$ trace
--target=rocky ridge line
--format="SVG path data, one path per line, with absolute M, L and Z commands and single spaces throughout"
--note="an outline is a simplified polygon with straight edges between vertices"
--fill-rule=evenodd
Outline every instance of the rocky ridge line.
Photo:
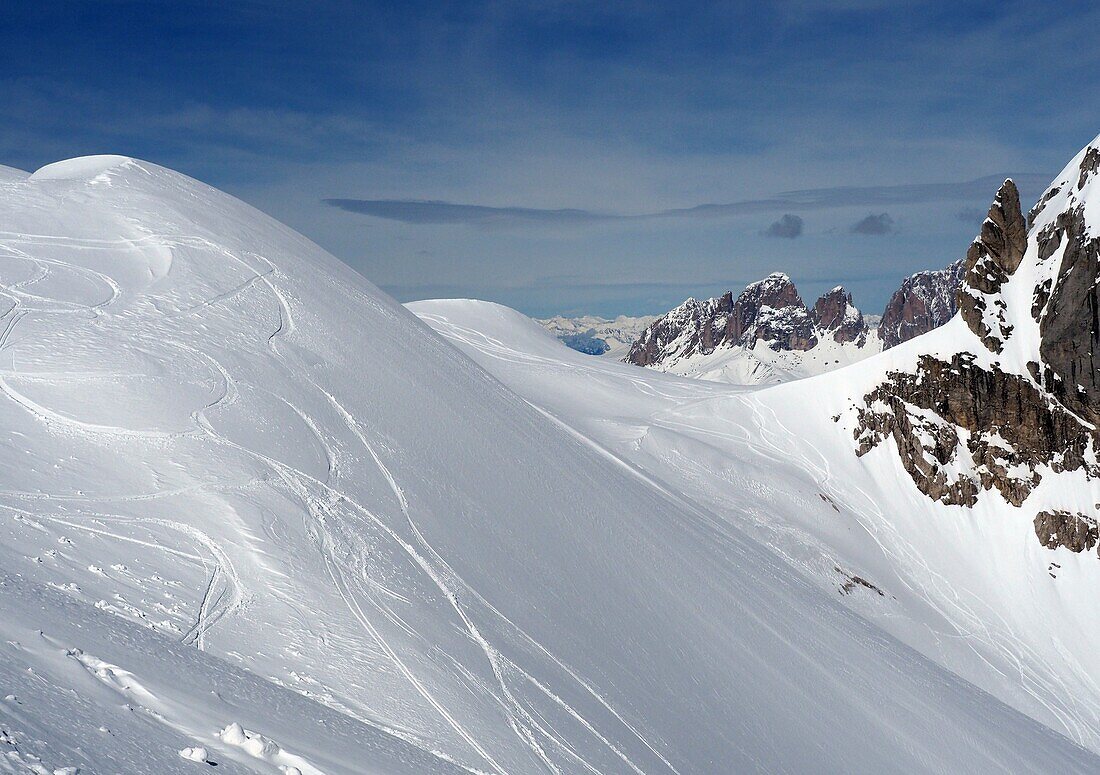
M 1086 190 L 1100 166 L 1100 149 L 1094 144 L 1085 149 L 1024 219 L 1015 185 L 1009 179 L 999 188 L 977 238 L 968 249 L 958 303 L 965 328 L 978 340 L 947 358 L 927 354 L 919 356 L 912 370 L 894 370 L 862 400 L 854 432 L 857 455 L 864 455 L 888 439 L 894 440 L 902 465 L 922 494 L 946 504 L 973 506 L 982 491 L 996 490 L 1007 503 L 1021 507 L 1045 475 L 1081 470 L 1088 478 L 1099 478 L 1100 418 L 1100 323 L 1100 238 L 1090 236 Z M 1091 549 L 1096 542 L 1096 517 L 1064 509 L 1040 510 L 1034 522 L 1036 536 L 1047 548 Z M 1047 211 L 1056 200 L 1062 209 L 1052 217 Z M 1026 283 L 1026 287 L 1008 293 L 1011 283 Z
M 784 273 L 774 273 L 750 285 L 734 299 L 732 292 L 703 301 L 691 298 L 652 323 L 633 345 L 624 360 L 639 366 L 650 366 L 673 359 L 709 354 L 721 347 L 743 347 L 750 350 L 761 341 L 774 351 L 807 351 L 815 347 L 823 336 L 830 336 L 839 342 L 855 341 L 861 345 L 867 340 L 868 328 L 862 314 L 853 306 L 851 295 L 839 286 L 818 299 L 812 311 L 807 308 L 790 278 Z

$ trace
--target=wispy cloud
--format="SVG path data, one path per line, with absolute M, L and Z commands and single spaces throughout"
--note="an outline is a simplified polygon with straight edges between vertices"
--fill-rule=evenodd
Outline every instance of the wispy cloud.
M 703 204 L 688 208 L 667 210 L 657 214 L 666 217 L 676 216 L 687 217 L 736 215 L 758 212 L 771 212 L 787 210 L 814 210 L 843 207 L 921 204 L 991 198 L 1005 178 L 1000 175 L 991 175 L 967 181 L 917 184 L 825 187 L 783 192 L 769 198 L 741 201 L 723 204 Z M 1021 188 L 1041 190 L 1049 181 L 1047 175 L 1024 173 L 1011 176 Z
M 914 184 L 857 187 L 853 186 L 816 188 L 783 192 L 767 198 L 742 200 L 726 203 L 715 203 L 636 214 L 605 212 L 575 208 L 548 209 L 506 205 L 498 206 L 451 202 L 440 200 L 326 198 L 323 203 L 346 211 L 405 223 L 423 225 L 463 224 L 484 226 L 573 225 L 615 221 L 669 218 L 716 218 L 782 212 L 784 216 L 765 230 L 768 236 L 794 238 L 802 233 L 802 219 L 789 210 L 807 211 L 842 207 L 917 204 L 991 198 L 1005 176 L 994 175 L 961 182 Z M 1048 182 L 1046 176 L 1025 173 L 1012 176 L 1022 188 L 1039 189 Z
M 894 219 L 887 213 L 870 214 L 858 221 L 850 227 L 851 233 L 872 236 L 881 236 L 893 233 L 895 229 Z
M 607 220 L 623 219 L 630 216 L 605 214 L 579 209 L 544 209 L 508 206 L 501 207 L 456 203 L 434 200 L 406 200 L 394 199 L 372 200 L 330 198 L 322 200 L 327 204 L 346 211 L 413 224 L 469 224 L 486 226 L 530 223 L 553 224 L 573 224 Z
M 763 231 L 764 236 L 775 238 L 793 239 L 799 237 L 803 232 L 803 218 L 789 213 L 784 215 Z

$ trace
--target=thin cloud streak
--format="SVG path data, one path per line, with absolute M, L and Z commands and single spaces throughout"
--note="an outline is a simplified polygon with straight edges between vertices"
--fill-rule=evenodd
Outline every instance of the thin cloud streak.
M 325 204 L 350 212 L 413 224 L 428 224 L 435 225 L 460 223 L 487 226 L 521 223 L 575 224 L 609 220 L 620 220 L 630 217 L 616 214 L 605 214 L 579 209 L 544 209 L 520 207 L 498 207 L 457 203 L 435 200 L 368 200 L 331 198 L 322 200 Z
M 845 207 L 935 203 L 990 198 L 1004 178 L 1000 176 L 986 176 L 963 182 L 858 187 L 854 186 L 832 187 L 783 192 L 769 198 L 723 203 L 702 204 L 686 208 L 676 208 L 641 214 L 610 213 L 576 208 L 549 209 L 512 206 L 492 206 L 434 200 L 329 198 L 321 200 L 326 204 L 345 211 L 414 225 L 448 225 L 461 224 L 488 227 L 511 227 L 527 225 L 579 225 L 608 222 L 673 218 L 690 219 L 717 218 L 780 212 L 818 210 Z M 1040 189 L 1048 183 L 1048 176 L 1026 173 L 1012 176 L 1022 189 Z

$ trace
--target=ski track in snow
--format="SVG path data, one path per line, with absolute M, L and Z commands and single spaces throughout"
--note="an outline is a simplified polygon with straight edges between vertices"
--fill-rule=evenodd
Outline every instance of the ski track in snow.
M 224 617 L 240 606 L 243 598 L 241 581 L 227 554 L 208 535 L 183 523 L 160 519 L 122 517 L 87 511 L 86 515 L 122 524 L 154 524 L 184 533 L 202 545 L 210 554 L 212 569 L 194 623 L 181 639 L 203 650 L 207 632 Z M 267 271 L 258 272 L 239 256 L 201 237 L 175 237 L 169 241 L 151 233 L 146 239 L 168 249 L 178 245 L 197 245 L 214 249 L 246 268 L 252 274 L 247 280 L 200 303 L 173 313 L 171 317 L 195 313 L 229 300 L 259 282 L 267 287 L 278 303 L 279 325 L 266 342 L 285 368 L 292 369 L 278 350 L 274 339 L 294 330 L 288 301 L 271 279 L 278 269 L 269 263 Z M 236 385 L 230 373 L 212 357 L 178 340 L 175 344 L 209 363 L 223 380 L 219 397 L 191 415 L 198 428 L 216 443 L 228 446 L 268 465 L 297 490 L 308 512 L 316 508 L 316 499 L 309 494 L 310 484 L 321 490 L 330 490 L 328 484 L 236 443 L 217 433 L 206 419 L 205 411 L 235 399 Z M 321 548 L 334 584 L 350 610 L 417 689 L 472 748 L 496 773 L 505 773 L 487 750 L 477 742 L 416 677 L 370 622 L 352 593 L 331 547 L 335 539 L 326 532 L 322 520 L 317 526 L 326 535 Z M 63 312 L 97 312 L 117 301 L 122 294 L 121 286 L 107 275 L 60 261 L 36 259 L 8 244 L 1 245 L 14 255 L 35 262 L 42 270 L 37 277 L 0 289 L 14 298 L 14 306 L 1 318 L 6 324 L 0 336 L 0 353 L 7 349 L 7 342 L 19 322 L 30 312 L 56 314 L 60 310 L 28 308 L 28 300 L 40 299 L 19 289 L 47 276 L 50 266 L 85 273 L 101 280 L 113 290 L 109 298 L 92 306 L 67 303 Z M 183 434 L 156 432 L 82 422 L 45 408 L 16 392 L 0 374 L 0 391 L 48 425 L 59 424 L 82 433 L 143 438 L 173 438 Z M 308 426 L 327 451 L 330 474 L 338 469 L 335 453 L 311 417 L 302 410 L 282 399 Z M 136 539 L 38 513 L 37 517 L 131 543 Z M 370 517 L 376 524 L 388 530 L 382 521 L 348 497 L 336 492 L 336 496 Z M 205 558 L 154 545 L 158 549 L 207 563 Z M 355 431 L 381 469 L 389 473 L 359 431 Z M 403 547 L 427 570 L 430 566 L 402 541 Z M 390 482 L 407 514 L 407 506 L 391 476 Z M 72 247 L 74 243 L 58 238 L 50 241 Z M 26 494 L 30 497 L 52 498 L 49 494 Z M 335 398 L 325 392 L 326 399 L 339 406 Z M 453 600 L 453 594 L 441 586 L 442 591 Z M 13 367 L 8 374 L 20 373 Z M 401 540 L 390 531 L 396 542 Z
M 527 727 L 533 728 L 558 745 L 589 771 L 596 772 L 595 768 L 551 730 L 547 728 L 522 706 L 508 687 L 505 672 L 515 670 L 595 736 L 635 772 L 642 773 L 641 769 L 570 706 L 536 679 L 493 647 L 481 633 L 459 601 L 455 590 L 462 589 L 464 595 L 474 595 L 478 603 L 563 669 L 592 697 L 611 713 L 675 774 L 675 768 L 613 709 L 590 685 L 583 681 L 464 582 L 428 542 L 412 518 L 407 499 L 392 473 L 376 452 L 355 420 L 333 396 L 322 390 L 366 450 L 386 481 L 421 549 L 432 558 L 438 569 L 414 551 L 413 556 L 444 594 L 474 640 L 484 652 L 507 704 L 513 728 L 553 772 L 560 771 L 546 756 Z
M 422 569 L 449 602 L 473 641 L 481 648 L 496 678 L 501 695 L 511 717 L 510 722 L 520 740 L 554 772 L 560 771 L 546 755 L 531 732 L 533 728 L 558 745 L 589 771 L 597 771 L 562 739 L 543 725 L 521 705 L 508 687 L 504 674 L 504 658 L 481 633 L 459 601 L 457 588 L 467 595 L 477 595 L 457 575 L 427 541 L 413 520 L 406 497 L 389 468 L 385 465 L 354 418 L 335 397 L 310 379 L 310 383 L 319 391 L 339 414 L 383 475 L 421 550 L 415 549 L 368 509 L 329 485 L 255 453 L 286 476 L 298 478 L 297 488 L 306 491 L 302 480 L 328 490 L 330 494 L 349 504 L 388 534 Z M 374 627 L 351 592 L 346 576 L 335 559 L 335 537 L 325 529 L 326 519 L 315 523 L 324 536 L 321 546 L 333 581 L 351 611 L 421 694 L 495 771 L 504 772 L 493 758 L 429 692 Z M 506 668 L 518 671 L 592 733 L 632 770 L 640 775 L 643 771 L 572 708 L 517 665 L 508 660 Z M 293 332 L 293 321 L 287 301 L 272 282 L 268 271 L 260 278 L 279 299 L 280 325 L 267 341 L 278 359 L 286 364 L 284 356 L 279 352 L 275 339 Z M 477 600 L 515 630 L 520 630 L 478 595 Z M 582 686 L 618 718 L 622 720 L 588 685 L 581 682 Z M 308 509 L 318 508 L 321 502 L 304 496 Z M 387 611 L 367 595 L 368 600 L 385 615 Z M 660 756 L 637 732 L 631 729 L 641 742 Z M 661 757 L 672 773 L 677 771 Z
M 624 771 L 681 775 L 671 761 L 689 761 L 682 749 L 671 755 L 657 731 L 635 720 L 647 713 L 596 667 L 596 681 L 564 661 L 491 603 L 492 586 L 480 591 L 460 575 L 462 557 L 448 559 L 428 528 L 440 515 L 422 507 L 424 489 L 387 446 L 389 436 L 357 418 L 345 389 L 325 384 L 308 358 L 310 308 L 265 250 L 232 249 L 201 234 L 151 230 L 122 218 L 128 238 L 102 239 L 0 231 L 0 269 L 14 265 L 17 279 L 0 287 L 7 311 L 0 315 L 0 397 L 53 439 L 77 440 L 110 455 L 187 445 L 188 455 L 210 455 L 214 473 L 231 466 L 233 475 L 190 478 L 191 471 L 142 470 L 110 493 L 63 490 L 36 469 L 41 483 L 0 490 L 0 510 L 44 530 L 49 524 L 171 559 L 189 588 L 176 633 L 189 656 L 203 650 L 249 663 L 232 639 L 253 622 L 243 615 L 262 594 L 295 611 L 275 623 L 290 653 L 310 639 L 336 643 L 332 655 L 354 662 L 356 648 L 368 653 L 380 678 L 400 686 L 397 709 L 374 707 L 379 698 L 358 686 L 370 670 L 349 677 L 350 688 L 337 687 L 338 673 L 300 676 L 267 654 L 268 682 L 318 701 L 433 758 L 438 765 L 484 775 L 537 768 L 553 773 Z M 149 373 L 125 374 L 136 379 L 188 379 L 201 387 L 183 394 L 178 428 L 143 427 L 128 414 L 87 418 L 18 381 L 120 375 L 128 346 L 95 339 L 101 325 L 137 335 L 134 348 L 154 359 Z M 281 748 L 283 733 L 226 720 L 220 732 L 193 724 L 172 700 L 155 696 L 134 672 L 73 648 L 66 656 L 161 725 L 185 734 L 178 762 L 197 762 L 198 748 L 232 749 L 259 770 L 321 774 L 314 764 Z M 547 410 L 531 405 L 552 427 L 612 464 L 710 530 L 723 530 L 720 519 L 632 460 Z M 733 434 L 694 426 L 670 412 L 656 412 L 648 425 L 752 446 L 759 456 L 790 459 L 789 432 L 750 395 L 753 425 Z M 342 609 L 333 627 L 282 588 L 262 588 L 300 569 L 265 565 L 266 541 L 277 544 L 298 540 L 325 602 Z M 617 388 L 682 410 L 713 399 L 716 386 L 628 376 L 594 361 L 587 374 L 604 381 L 612 371 Z M 38 368 L 31 357 L 17 359 L 18 346 L 43 330 L 80 334 L 74 360 L 110 354 L 104 373 L 92 361 L 73 368 Z M 550 371 L 562 364 L 437 315 L 431 322 L 449 337 L 507 363 Z M 270 443 L 247 436 L 232 420 L 271 408 L 292 427 Z M 285 512 L 264 511 L 247 524 L 232 499 L 256 485 L 289 506 Z M 742 615 L 804 662 L 813 663 L 815 654 L 769 622 L 766 612 L 746 611 Z M 105 248 L 127 256 L 116 275 L 54 257 L 69 250 L 93 260 Z M 839 499 L 827 461 L 802 448 L 800 464 Z M 237 346 L 264 357 L 261 376 L 221 353 Z M 176 500 L 210 510 L 202 530 L 172 511 Z M 901 561 L 916 562 L 915 550 L 891 534 L 888 543 Z M 948 620 L 982 621 L 960 601 Z M 226 332 L 217 327 L 233 312 L 248 325 Z M 393 312 L 354 287 L 364 304 L 385 315 Z M 188 296 L 185 281 L 199 270 L 202 292 Z M 298 458 L 296 449 L 315 445 L 317 457 Z M 627 699 L 620 710 L 609 698 L 608 687 Z M 199 345 L 184 340 L 183 332 L 202 332 Z M 91 182 L 112 184 L 110 169 Z M 1001 633 L 987 627 L 977 637 L 994 638 Z M 1043 681 L 1019 666 L 1025 681 Z M 142 516 L 123 513 L 143 503 Z M 254 564 L 271 573 L 253 577 Z M 51 286 L 73 293 L 50 296 Z M 152 176 L 139 162 L 125 163 Z M 759 750 L 747 754 L 760 767 Z M 1006 655 L 1023 644 L 1005 644 Z
M 201 545 L 209 552 L 213 565 L 209 582 L 203 594 L 195 623 L 183 638 L 185 643 L 194 643 L 203 650 L 205 633 L 223 617 L 239 607 L 242 600 L 241 581 L 228 556 L 209 535 L 185 523 L 164 519 L 123 517 L 85 511 L 90 516 L 122 524 L 155 524 L 184 534 Z M 172 438 L 182 434 L 141 430 L 82 422 L 53 411 L 34 402 L 14 390 L 0 373 L 0 389 L 11 399 L 47 424 L 61 424 L 85 433 L 144 438 Z M 33 261 L 44 268 L 52 266 L 96 277 L 113 291 L 109 298 L 93 305 L 71 304 L 79 311 L 98 313 L 121 297 L 123 290 L 114 279 L 103 273 L 61 261 L 36 258 L 5 244 L 4 248 L 23 258 Z M 7 323 L 0 337 L 0 353 L 7 349 L 7 342 L 19 322 L 34 311 L 40 314 L 57 314 L 57 309 L 23 309 L 25 293 L 20 292 L 14 308 L 5 315 Z M 211 363 L 223 377 L 223 389 L 220 396 L 205 408 L 212 408 L 228 396 L 233 381 L 227 372 L 212 358 L 181 342 L 176 342 L 178 346 Z M 92 530 L 86 526 L 39 514 L 47 520 L 60 522 L 76 529 Z M 124 541 L 132 541 L 136 539 L 105 531 L 94 531 Z M 53 243 L 72 246 L 64 240 L 57 239 Z M 217 587 L 218 579 L 224 579 L 224 587 Z M 9 374 L 19 374 L 14 364 Z M 10 293 L 13 286 L 3 289 Z M 196 419 L 202 410 L 195 413 Z
M 339 560 L 341 539 L 327 526 L 326 497 L 348 505 L 379 528 L 415 562 L 449 602 L 458 620 L 485 656 L 498 687 L 494 694 L 506 711 L 517 737 L 550 771 L 561 772 L 538 741 L 539 735 L 588 772 L 599 771 L 559 734 L 526 709 L 508 685 L 507 672 L 516 674 L 572 717 L 636 773 L 644 771 L 559 696 L 492 646 L 459 599 L 458 590 L 534 646 L 623 724 L 646 747 L 660 758 L 659 752 L 621 718 L 594 689 L 470 589 L 431 546 L 414 521 L 403 491 L 356 421 L 333 395 L 309 380 L 344 421 L 386 481 L 419 550 L 398 535 L 382 519 L 331 484 L 339 472 L 338 456 L 312 416 L 280 396 L 311 430 L 326 452 L 331 481 L 321 480 L 231 440 L 216 431 L 207 418 L 207 411 L 235 401 L 239 391 L 230 372 L 212 356 L 180 341 L 172 343 L 208 364 L 222 382 L 215 398 L 191 414 L 197 431 L 218 445 L 227 446 L 270 467 L 294 491 L 308 513 L 314 513 L 319 546 L 334 585 L 350 611 L 414 687 L 494 772 L 506 771 L 426 687 L 371 622 L 357 598 L 362 597 L 379 613 L 394 620 L 395 615 L 372 597 L 375 590 L 405 601 L 405 597 L 359 573 L 347 573 Z M 42 269 L 37 276 L 5 288 L 14 299 L 13 308 L 2 318 L 7 322 L 0 338 L 0 353 L 9 348 L 8 340 L 26 314 L 98 313 L 121 298 L 124 289 L 108 275 L 56 260 L 38 260 L 4 243 L 13 256 L 33 261 Z M 85 510 L 85 515 L 116 524 L 152 524 L 182 533 L 206 549 L 204 555 L 192 555 L 154 544 L 154 548 L 192 560 L 198 559 L 209 568 L 195 620 L 181 640 L 203 650 L 209 630 L 243 604 L 244 588 L 229 556 L 209 535 L 176 521 L 113 515 Z M 216 250 L 248 271 L 248 278 L 200 303 L 166 314 L 166 318 L 201 313 L 212 306 L 229 302 L 251 287 L 265 286 L 277 305 L 279 322 L 266 341 L 276 358 L 288 371 L 295 368 L 279 350 L 277 340 L 295 331 L 289 302 L 274 281 L 278 268 L 262 256 L 252 254 L 268 266 L 261 272 L 237 254 L 198 236 L 148 234 L 143 240 L 169 250 L 182 245 Z M 47 276 L 49 268 L 85 273 L 112 289 L 109 298 L 93 305 L 66 304 L 64 309 L 29 307 L 29 299 L 39 299 L 19 289 Z M 85 422 L 51 410 L 17 392 L 0 374 L 0 391 L 44 423 L 88 435 L 127 438 L 171 439 L 190 434 L 144 430 Z M 139 539 L 54 516 L 38 514 L 40 518 L 121 541 L 149 545 Z M 82 503 L 84 497 L 8 491 L 0 495 Z M 119 501 L 154 499 L 203 489 L 195 487 L 133 496 L 114 496 Z M 22 243 L 86 247 L 61 238 L 48 239 L 40 235 L 38 243 L 18 234 Z M 100 247 L 105 244 L 133 244 L 129 241 L 101 241 L 87 247 Z M 373 584 L 368 590 L 355 582 L 363 576 Z M 6 376 L 22 374 L 14 364 Z M 661 757 L 671 773 L 677 770 Z M 649 387 L 639 379 L 640 391 Z
M 643 427 L 660 428 L 695 439 L 708 439 L 745 448 L 747 459 L 758 459 L 780 467 L 794 464 L 803 470 L 821 492 L 843 506 L 894 567 L 907 570 L 896 577 L 916 598 L 922 600 L 951 627 L 955 636 L 992 671 L 1004 674 L 982 651 L 983 647 L 998 655 L 1015 675 L 1009 679 L 1049 713 L 1074 740 L 1087 740 L 1100 721 L 1088 708 L 1063 702 L 1061 698 L 1074 696 L 1065 680 L 1053 670 L 1043 670 L 1044 659 L 990 607 L 968 590 L 959 591 L 944 574 L 936 570 L 887 515 L 875 497 L 853 481 L 836 482 L 827 457 L 815 445 L 783 423 L 773 409 L 753 391 L 728 390 L 723 397 L 708 392 L 693 398 L 668 387 L 662 390 L 652 383 L 662 384 L 658 377 L 648 381 L 615 371 L 614 380 L 641 393 L 666 398 L 672 407 L 658 410 L 643 421 Z M 563 360 L 518 349 L 497 337 L 418 306 L 415 313 L 448 339 L 501 363 L 553 372 L 564 368 Z M 533 403 L 534 407 L 583 441 L 674 498 L 676 494 L 609 450 L 590 435 Z M 722 401 L 740 402 L 744 410 L 721 412 L 721 421 L 707 425 L 687 421 L 695 408 Z M 580 359 L 570 357 L 568 369 L 595 373 L 606 372 L 609 366 L 597 361 L 590 367 Z M 1078 665 L 1077 674 L 1094 686 L 1092 679 L 1071 654 L 1066 654 L 1067 663 Z M 491 315 L 495 305 L 486 305 L 486 315 Z
M 314 527 L 322 537 L 318 545 L 332 582 L 351 613 L 424 699 L 430 703 L 469 746 L 497 772 L 504 772 L 493 758 L 447 710 L 415 675 L 374 626 L 350 591 L 345 574 L 336 559 L 335 539 L 327 528 L 323 517 L 314 521 Z M 350 504 L 380 527 L 389 530 L 380 519 L 346 495 L 334 490 L 331 485 L 261 453 L 242 446 L 217 433 L 203 416 L 196 417 L 205 432 L 217 443 L 228 446 L 267 465 L 276 472 L 301 501 L 307 513 L 313 514 L 320 510 L 321 501 L 309 491 L 316 488 Z M 260 273 L 234 253 L 202 240 L 254 274 L 248 283 L 258 282 L 267 287 L 276 301 L 279 317 L 278 325 L 267 338 L 267 345 L 278 361 L 288 370 L 294 369 L 278 349 L 277 338 L 289 335 L 295 328 L 288 301 L 272 280 L 278 269 L 269 263 L 268 271 Z M 312 418 L 291 405 L 314 432 L 325 448 L 331 474 L 338 470 L 337 458 L 331 445 L 323 437 Z M 229 385 L 233 379 L 219 363 L 218 368 Z M 335 400 L 326 393 L 326 399 Z

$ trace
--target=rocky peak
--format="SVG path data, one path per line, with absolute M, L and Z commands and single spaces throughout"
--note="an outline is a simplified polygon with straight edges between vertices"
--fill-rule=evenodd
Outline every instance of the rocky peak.
M 812 319 L 794 284 L 786 274 L 774 273 L 750 285 L 735 299 L 730 291 L 718 297 L 701 301 L 691 298 L 655 321 L 640 335 L 624 360 L 643 367 L 695 355 L 706 355 L 723 346 L 741 346 L 751 349 L 761 341 L 774 351 L 807 350 L 817 345 L 817 333 Z
M 838 343 L 855 342 L 861 346 L 866 342 L 868 328 L 859 309 L 854 306 L 852 295 L 841 286 L 837 286 L 823 295 L 818 299 L 810 313 L 811 318 L 819 331 L 830 334 Z
M 963 282 L 958 294 L 958 306 L 968 326 L 987 348 L 996 353 L 1000 352 L 1012 329 L 1006 318 L 1004 301 L 1000 297 L 1001 288 L 1021 264 L 1027 245 L 1027 226 L 1021 210 L 1018 189 L 1010 178 L 1002 184 L 995 197 L 978 236 L 971 245 L 966 255 Z
M 942 326 L 957 313 L 957 295 L 964 269 L 964 261 L 960 260 L 941 270 L 919 272 L 905 279 L 886 305 L 879 324 L 879 335 L 885 350 Z
M 708 354 L 724 341 L 733 308 L 732 292 L 728 292 L 722 296 L 702 301 L 690 298 L 649 325 L 632 345 L 624 361 L 641 366 L 650 366 L 675 357 L 687 357 L 698 354 Z
M 812 319 L 794 284 L 786 274 L 777 272 L 746 287 L 734 303 L 727 340 L 749 348 L 754 347 L 758 341 L 764 341 L 772 350 L 807 350 L 817 345 L 817 338 Z
M 930 497 L 948 504 L 974 505 L 983 490 L 995 490 L 1011 505 L 1024 505 L 1044 477 L 1079 470 L 1087 478 L 1100 478 L 1100 235 L 1093 236 L 1100 223 L 1100 137 L 1065 167 L 1024 221 L 1015 184 L 1007 180 L 998 191 L 978 235 L 967 252 L 959 301 L 961 314 L 944 337 L 934 340 L 931 354 L 914 353 L 863 398 L 855 429 L 859 455 L 865 454 L 889 438 L 918 489 Z M 1071 540 L 1076 545 L 1096 531 L 1089 517 L 1060 509 L 1058 489 L 1045 489 L 1048 509 L 1036 515 L 1035 530 L 1045 547 Z

